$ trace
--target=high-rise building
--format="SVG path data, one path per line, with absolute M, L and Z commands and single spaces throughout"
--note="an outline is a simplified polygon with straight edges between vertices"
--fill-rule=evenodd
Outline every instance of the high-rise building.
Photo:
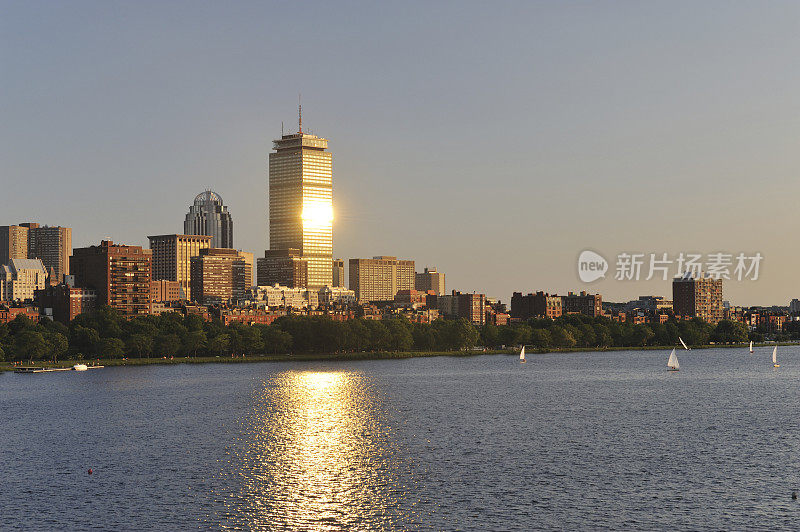
M 269 154 L 269 217 L 270 251 L 297 249 L 308 263 L 307 288 L 317 290 L 332 283 L 332 229 L 333 217 L 332 194 L 332 155 L 326 151 L 328 144 L 327 139 L 304 133 L 301 126 L 297 134 L 284 135 L 273 143 L 275 152 Z
M 211 248 L 201 250 L 200 254 L 191 258 L 191 289 L 194 300 L 202 304 L 228 304 L 236 299 L 244 297 L 246 292 L 250 290 L 252 282 L 252 254 L 248 254 L 250 262 L 247 262 L 248 258 L 241 252 L 232 249 L 220 248 Z M 248 280 L 248 269 L 251 273 Z
M 23 224 L 28 227 L 28 257 L 41 259 L 47 271 L 54 270 L 56 277 L 56 281 L 60 282 L 64 276 L 70 274 L 69 258 L 72 252 L 72 228 L 56 226 L 43 226 L 33 223 Z
M 244 274 L 243 272 L 244 277 L 242 281 L 243 285 L 240 291 L 237 292 L 236 297 L 243 297 L 245 293 L 255 286 L 254 279 L 254 253 L 246 252 L 240 250 L 239 255 L 245 263 Z
M 713 324 L 718 323 L 723 317 L 723 305 L 722 301 L 723 291 L 723 279 L 715 279 L 706 274 L 698 272 L 688 272 L 682 276 L 673 279 L 673 308 L 676 316 L 684 318 L 698 318 Z
M 100 245 L 74 249 L 70 263 L 76 286 L 95 290 L 97 295 L 97 305 L 106 304 L 117 310 L 126 317 L 149 314 L 151 307 L 150 295 L 151 285 L 151 250 L 143 249 L 139 246 L 130 246 L 115 244 L 111 241 L 102 241 Z
M 7 265 L 0 265 L 0 283 L 4 289 L 0 293 L 0 300 L 9 301 L 32 301 L 37 290 L 43 290 L 47 283 L 47 274 L 41 259 L 12 258 Z
M 334 259 L 332 265 L 332 287 L 345 287 L 345 272 L 344 261 L 341 259 Z
M 308 280 L 308 259 L 303 257 L 299 249 L 288 249 L 284 250 L 266 250 L 265 257 L 257 259 L 257 286 L 272 286 L 276 284 L 292 288 L 307 288 Z
M 52 270 L 56 277 L 55 281 L 60 282 L 64 276 L 69 274 L 69 259 L 72 249 L 72 228 L 56 226 L 41 226 L 37 223 L 23 223 L 18 225 L 0 227 L 0 265 L 8 263 L 11 258 L 20 258 L 41 259 L 48 273 Z
M 148 236 L 152 253 L 152 276 L 154 281 L 164 280 L 171 281 L 177 281 L 183 292 L 182 299 L 192 300 L 191 289 L 191 258 L 200 254 L 201 250 L 210 248 L 213 237 L 205 235 L 188 235 L 175 234 L 169 235 Z
M 0 265 L 4 265 L 8 264 L 10 260 L 15 258 L 20 259 L 28 258 L 28 228 L 23 226 L 15 225 L 9 226 L 0 226 Z
M 415 273 L 415 289 L 424 292 L 432 291 L 437 295 L 445 295 L 445 274 L 437 271 L 436 268 L 430 269 L 426 267 L 422 273 Z
M 210 190 L 206 190 L 196 196 L 185 218 L 184 225 L 184 233 L 188 235 L 204 235 L 212 237 L 210 247 L 217 248 L 234 248 L 233 233 L 233 222 L 227 207 L 223 203 L 223 199 L 216 193 Z
M 392 256 L 377 256 L 371 259 L 349 259 L 349 288 L 354 291 L 359 303 L 374 301 L 392 301 L 399 290 L 409 290 L 414 288 L 415 276 L 415 263 L 411 260 L 400 260 Z

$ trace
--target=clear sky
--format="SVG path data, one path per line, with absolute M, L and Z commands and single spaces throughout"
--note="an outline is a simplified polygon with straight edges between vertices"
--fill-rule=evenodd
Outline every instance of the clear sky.
M 613 262 L 618 252 L 760 252 L 764 257 L 758 282 L 725 283 L 725 298 L 736 304 L 783 304 L 800 295 L 797 239 L 800 190 L 800 3 L 792 2 L 162 2 L 0 2 L 0 225 L 27 221 L 72 226 L 75 247 L 105 239 L 146 246 L 146 235 L 179 232 L 194 195 L 209 187 L 222 195 L 234 218 L 236 246 L 260 256 L 267 245 L 267 156 L 284 120 L 287 130 L 296 128 L 297 93 L 303 93 L 304 128 L 329 139 L 334 159 L 334 255 L 342 258 L 396 255 L 446 272 L 448 289 L 484 292 L 507 302 L 513 291 L 599 290 L 607 300 L 624 300 L 645 294 L 672 295 L 669 282 L 578 281 L 575 259 L 584 248 L 594 249 Z

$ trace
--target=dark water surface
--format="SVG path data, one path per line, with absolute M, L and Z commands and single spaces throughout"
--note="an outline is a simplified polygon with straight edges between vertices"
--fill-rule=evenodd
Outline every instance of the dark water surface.
M 800 502 L 791 500 L 791 490 L 800 490 L 800 406 L 800 348 L 779 348 L 781 368 L 773 370 L 767 347 L 750 356 L 745 350 L 714 349 L 680 352 L 681 372 L 666 372 L 667 351 L 531 355 L 523 366 L 512 355 L 330 363 L 225 364 L 136 367 L 30 375 L 0 374 L 0 529 L 43 530 L 129 529 L 402 530 L 660 529 L 683 530 L 800 529 Z

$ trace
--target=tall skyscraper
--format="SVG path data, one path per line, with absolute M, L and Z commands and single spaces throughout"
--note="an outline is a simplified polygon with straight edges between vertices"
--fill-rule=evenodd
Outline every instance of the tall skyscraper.
M 187 214 L 184 223 L 184 233 L 188 235 L 206 235 L 212 237 L 210 248 L 233 248 L 233 222 L 227 207 L 223 205 L 223 200 L 218 194 L 210 190 L 206 190 L 195 197 L 194 201 Z
M 332 266 L 332 287 L 345 287 L 345 273 L 344 261 L 341 259 L 334 259 Z
M 200 254 L 201 250 L 210 248 L 213 237 L 204 235 L 182 235 L 174 234 L 169 235 L 148 236 L 152 253 L 152 277 L 154 281 L 166 280 L 178 282 L 183 290 L 182 297 L 188 300 L 192 300 L 191 289 L 191 258 Z
M 56 276 L 56 280 L 60 282 L 64 276 L 70 274 L 69 258 L 72 252 L 72 229 L 67 227 L 40 226 L 34 223 L 22 224 L 28 227 L 28 257 L 41 259 L 48 273 L 54 269 Z
M 0 266 L 8 264 L 11 259 L 24 259 L 28 258 L 28 228 L 23 226 L 15 225 L 9 226 L 0 226 Z
M 52 270 L 56 273 L 56 281 L 61 281 L 64 275 L 69 274 L 69 258 L 72 251 L 71 228 L 56 226 L 41 226 L 37 223 L 25 223 L 17 225 L 0 227 L 0 265 L 6 264 L 12 259 L 37 258 L 41 259 L 48 274 Z
M 286 135 L 274 141 L 275 152 L 269 154 L 269 230 L 271 251 L 297 249 L 308 264 L 308 276 L 307 285 L 309 289 L 316 290 L 332 284 L 332 227 L 333 217 L 332 194 L 332 155 L 327 151 L 328 139 L 302 133 L 302 121 L 298 133 Z

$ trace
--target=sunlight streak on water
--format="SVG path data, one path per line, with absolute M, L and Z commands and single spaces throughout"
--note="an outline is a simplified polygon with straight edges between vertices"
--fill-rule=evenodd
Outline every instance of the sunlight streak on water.
M 404 491 L 398 486 L 394 453 L 387 436 L 388 430 L 380 421 L 380 401 L 371 394 L 363 376 L 354 372 L 289 371 L 276 375 L 266 381 L 254 400 L 252 416 L 246 420 L 238 455 L 232 458 L 230 473 L 240 476 L 241 487 L 238 494 L 229 500 L 228 510 L 232 527 L 323 530 L 393 527 L 400 518 L 397 502 Z

